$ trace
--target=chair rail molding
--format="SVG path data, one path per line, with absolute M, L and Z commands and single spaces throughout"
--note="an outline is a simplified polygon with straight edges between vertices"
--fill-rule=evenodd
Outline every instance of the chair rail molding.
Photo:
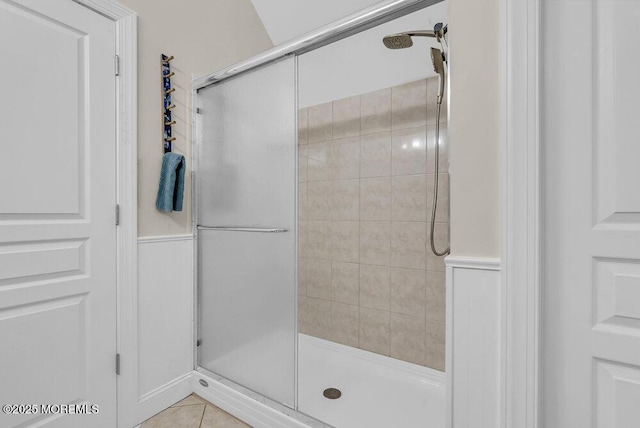
M 501 407 L 501 428 L 537 428 L 539 424 L 539 404 L 541 361 L 540 355 L 541 345 L 541 274 L 540 244 L 541 240 L 540 131 L 539 96 L 541 73 L 540 68 L 541 0 L 500 0 L 500 18 L 502 25 L 500 48 L 501 56 L 503 170 L 502 179 L 502 213 L 503 219 L 501 308 L 502 312 Z

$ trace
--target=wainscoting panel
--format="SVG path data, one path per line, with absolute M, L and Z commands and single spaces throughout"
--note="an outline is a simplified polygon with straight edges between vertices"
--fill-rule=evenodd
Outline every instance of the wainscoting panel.
M 141 422 L 188 395 L 192 392 L 190 377 L 193 367 L 194 288 L 193 283 L 193 237 L 190 235 L 180 236 L 141 238 L 138 241 L 139 280 L 138 287 L 138 323 L 139 351 L 138 355 L 139 405 L 138 420 Z
M 447 404 L 447 428 L 494 428 L 499 426 L 501 395 L 501 337 L 500 310 L 501 282 L 500 261 L 496 259 L 467 259 L 448 257 L 446 261 L 447 269 L 447 351 L 446 372 L 449 386 Z

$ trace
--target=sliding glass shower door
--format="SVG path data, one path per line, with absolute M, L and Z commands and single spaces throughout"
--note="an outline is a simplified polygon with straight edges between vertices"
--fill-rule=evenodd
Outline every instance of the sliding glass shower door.
M 293 407 L 295 402 L 296 271 L 296 118 L 295 58 L 289 57 L 257 69 L 203 88 L 198 91 L 199 133 L 197 185 L 198 199 L 198 242 L 199 332 L 198 365 L 280 403 Z

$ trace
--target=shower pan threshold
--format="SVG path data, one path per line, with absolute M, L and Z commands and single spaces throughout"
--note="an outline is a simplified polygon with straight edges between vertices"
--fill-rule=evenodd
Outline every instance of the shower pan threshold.
M 299 411 L 310 415 L 336 427 L 343 428 L 361 427 L 374 428 L 402 427 L 407 428 L 417 427 L 445 428 L 445 376 L 444 372 L 306 335 L 299 333 L 299 375 L 298 379 Z M 323 390 L 333 387 L 341 391 L 340 399 L 328 399 L 323 396 Z

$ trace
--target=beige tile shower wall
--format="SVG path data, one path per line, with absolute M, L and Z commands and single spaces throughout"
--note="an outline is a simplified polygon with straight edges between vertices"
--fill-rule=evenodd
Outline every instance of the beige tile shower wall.
M 429 232 L 435 169 L 434 164 L 437 78 L 418 81 L 299 110 L 299 149 L 300 282 L 300 329 L 303 333 L 444 371 L 445 289 L 443 258 L 432 256 L 429 244 Z M 446 121 L 446 106 L 443 106 L 440 189 L 435 237 L 439 248 L 446 246 L 448 233 L 448 193 Z

